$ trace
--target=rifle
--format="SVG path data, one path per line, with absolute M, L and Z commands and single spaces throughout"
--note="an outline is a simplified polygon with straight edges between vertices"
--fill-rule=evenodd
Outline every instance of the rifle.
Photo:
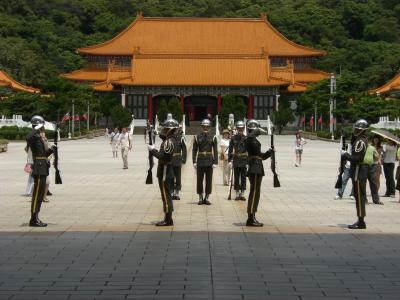
M 342 186 L 342 178 L 345 168 L 346 160 L 345 160 L 341 157 L 340 161 L 339 172 L 335 186 L 335 189 L 340 189 Z M 343 133 L 342 132 L 341 139 L 341 143 L 342 145 L 341 150 L 345 150 L 345 137 Z
M 153 184 L 152 171 L 154 164 L 153 156 L 151 152 L 149 152 L 149 158 L 148 156 L 149 163 L 149 167 L 145 183 L 148 184 Z M 151 127 L 149 120 L 148 123 L 147 128 L 146 128 L 149 140 L 149 145 L 153 145 L 153 132 L 152 125 Z
M 228 200 L 231 200 L 232 191 L 233 183 L 234 177 L 233 179 L 234 174 L 234 170 L 233 166 L 232 166 L 230 174 L 229 191 Z
M 273 188 L 280 187 L 280 183 L 277 172 L 276 171 L 276 160 L 274 148 L 274 135 L 272 130 L 271 133 L 271 149 L 273 150 L 271 156 L 271 170 L 273 174 Z
M 56 126 L 54 136 L 54 144 L 56 147 L 55 146 L 53 150 L 54 160 L 53 165 L 56 171 L 55 174 L 55 184 L 62 184 L 62 180 L 60 175 L 60 171 L 58 167 L 58 162 L 59 158 L 58 153 L 58 143 L 59 131 L 58 124 L 56 124 Z

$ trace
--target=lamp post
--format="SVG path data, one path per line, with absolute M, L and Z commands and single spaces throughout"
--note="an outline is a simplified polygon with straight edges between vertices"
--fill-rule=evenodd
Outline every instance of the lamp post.
M 89 114 L 90 108 L 90 103 L 88 100 L 87 105 L 87 131 L 89 131 L 90 127 L 89 129 L 90 123 L 89 125 L 90 116 L 90 112 Z
M 74 98 L 72 101 L 72 137 L 74 137 L 75 118 L 74 103 Z
M 334 74 L 332 73 L 331 72 L 330 83 L 330 127 L 331 139 L 334 140 L 334 122 L 333 111 L 335 106 L 336 106 L 334 102 L 335 102 L 335 100 L 334 96 L 336 92 L 336 79 Z

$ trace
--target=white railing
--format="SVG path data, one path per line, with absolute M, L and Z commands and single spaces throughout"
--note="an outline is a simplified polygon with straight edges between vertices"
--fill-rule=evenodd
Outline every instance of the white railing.
M 3 114 L 0 120 L 0 127 L 7 126 L 27 127 L 30 127 L 31 124 L 28 122 L 23 121 L 22 116 L 23 115 L 14 115 L 13 114 L 12 119 L 7 119 Z
M 381 117 L 379 118 L 379 122 L 375 124 L 373 124 L 370 126 L 374 128 L 387 129 L 400 129 L 400 118 L 397 118 L 392 121 L 389 120 L 389 117 L 385 116 L 387 117 Z

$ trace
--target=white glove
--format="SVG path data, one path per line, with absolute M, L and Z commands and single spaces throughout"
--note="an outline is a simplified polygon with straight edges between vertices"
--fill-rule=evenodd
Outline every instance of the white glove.
M 197 169 L 197 163 L 194 163 L 193 165 L 194 169 Z
M 217 166 L 216 164 L 212 164 L 214 165 L 212 166 L 214 169 L 218 167 Z
M 41 123 L 37 125 L 33 128 L 36 130 L 37 130 L 41 129 L 44 125 L 45 124 Z
M 153 145 L 148 145 L 148 151 L 151 151 L 155 149 L 155 146 Z
M 347 153 L 349 153 L 347 151 L 343 150 L 341 150 L 341 156 L 342 156 Z
M 230 162 L 228 164 L 230 169 L 231 167 L 232 169 L 233 164 L 234 163 Z

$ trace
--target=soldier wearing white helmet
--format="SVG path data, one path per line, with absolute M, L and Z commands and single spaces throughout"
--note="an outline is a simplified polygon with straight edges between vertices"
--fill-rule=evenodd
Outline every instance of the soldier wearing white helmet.
M 343 159 L 350 161 L 350 171 L 354 189 L 354 194 L 358 219 L 356 223 L 348 226 L 349 229 L 366 229 L 366 224 L 364 220 L 365 214 L 366 216 L 365 205 L 367 200 L 366 195 L 366 185 L 368 173 L 368 165 L 362 164 L 368 147 L 368 140 L 366 135 L 366 131 L 368 128 L 368 121 L 361 119 L 354 124 L 351 145 L 351 154 L 343 150 L 342 155 Z
M 163 208 L 165 215 L 164 220 L 157 223 L 156 222 L 156 226 L 172 226 L 173 224 L 172 213 L 174 209 L 173 208 L 172 196 L 171 194 L 173 187 L 173 178 L 174 178 L 172 165 L 171 163 L 173 156 L 174 150 L 174 146 L 173 137 L 177 128 L 179 127 L 179 123 L 175 120 L 171 118 L 165 121 L 162 129 L 159 135 L 162 140 L 162 142 L 160 146 L 160 150 L 155 149 L 155 145 L 148 145 L 149 151 L 158 159 L 157 176 L 163 204 Z
M 212 182 L 213 168 L 216 168 L 218 164 L 218 145 L 216 136 L 211 134 L 209 131 L 211 125 L 211 121 L 209 119 L 205 119 L 201 122 L 202 132 L 195 136 L 193 145 L 192 154 L 193 163 L 194 167 L 197 171 L 197 193 L 199 197 L 198 205 L 210 205 L 209 196 L 212 191 Z M 205 195 L 203 196 L 204 189 L 203 188 L 203 184 L 204 176 L 206 181 L 205 186 Z
M 238 121 L 236 124 L 237 135 L 236 133 L 232 138 L 229 147 L 229 162 L 234 169 L 234 189 L 236 192 L 236 196 L 235 200 L 241 200 L 245 201 L 246 199 L 244 195 L 246 188 L 246 174 L 248 162 L 248 156 L 247 151 L 245 145 L 246 136 L 244 135 L 244 131 L 245 125 L 243 121 Z
M 32 169 L 32 175 L 34 178 L 34 186 L 32 195 L 31 210 L 31 218 L 29 222 L 29 226 L 36 227 L 44 227 L 48 225 L 39 219 L 39 214 L 42 202 L 43 202 L 46 185 L 46 179 L 49 174 L 50 163 L 49 162 L 48 157 L 53 153 L 55 145 L 50 148 L 46 146 L 40 134 L 40 133 L 44 131 L 44 126 L 45 122 L 42 117 L 37 115 L 31 118 L 31 122 L 33 129 L 26 137 L 27 145 L 32 151 L 33 164 Z
M 250 185 L 250 190 L 249 194 L 247 211 L 248 213 L 248 218 L 246 224 L 246 226 L 260 227 L 264 225 L 256 220 L 255 213 L 257 212 L 260 196 L 260 190 L 263 176 L 265 175 L 264 170 L 263 164 L 263 160 L 268 159 L 271 155 L 273 150 L 270 149 L 264 153 L 261 152 L 261 144 L 256 138 L 263 132 L 265 132 L 260 126 L 259 122 L 256 120 L 249 120 L 247 124 L 248 134 L 245 144 L 247 146 L 245 147 L 248 154 L 249 164 L 247 175 L 249 177 Z

